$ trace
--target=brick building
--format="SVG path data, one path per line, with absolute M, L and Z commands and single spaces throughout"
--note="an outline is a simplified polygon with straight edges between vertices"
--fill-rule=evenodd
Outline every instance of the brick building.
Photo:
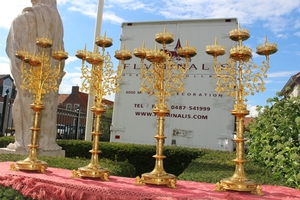
M 6 93 L 6 91 L 8 91 L 9 97 L 13 100 L 15 99 L 16 95 L 16 91 L 13 78 L 8 74 L 3 74 L 1 75 L 0 76 L 0 90 L 1 94 L 0 98 L 0 102 L 2 102 L 4 101 L 4 97 Z
M 71 94 L 59 94 L 58 97 L 58 106 L 69 110 L 77 110 L 79 107 L 81 111 L 85 112 L 87 111 L 88 103 L 88 94 L 83 92 L 80 92 L 79 90 L 79 86 L 72 86 L 72 90 Z M 103 99 L 104 104 L 110 106 L 112 106 L 114 102 L 106 99 Z
M 0 93 L 1 91 L 0 100 L 0 135 L 4 135 L 6 133 L 12 133 L 14 129 L 13 128 L 12 111 L 12 107 L 14 100 L 16 96 L 16 89 L 14 84 L 14 80 L 12 78 L 9 74 L 4 74 L 0 75 Z

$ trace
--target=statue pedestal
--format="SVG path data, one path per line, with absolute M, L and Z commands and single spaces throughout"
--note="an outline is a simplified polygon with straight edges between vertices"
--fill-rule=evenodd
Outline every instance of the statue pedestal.
M 61 150 L 45 151 L 37 150 L 37 156 L 56 156 L 65 157 L 65 150 Z M 0 148 L 0 154 L 15 154 L 24 155 L 28 155 L 29 152 L 28 152 L 24 150 L 17 150 L 5 148 Z

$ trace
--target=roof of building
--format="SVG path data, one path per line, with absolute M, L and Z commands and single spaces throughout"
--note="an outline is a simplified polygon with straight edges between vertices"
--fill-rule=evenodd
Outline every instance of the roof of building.
M 0 74 L 0 79 L 6 78 L 10 78 L 13 82 L 13 79 L 10 74 Z
M 244 125 L 246 125 L 253 121 L 253 122 L 257 120 L 256 119 L 252 117 L 245 117 L 244 120 Z
M 280 93 L 280 95 L 284 95 L 288 93 L 290 92 L 286 90 L 288 86 L 289 87 L 293 88 L 296 84 L 300 84 L 300 72 L 297 73 L 289 78 L 289 79 L 282 89 Z
M 62 104 L 67 98 L 69 95 L 70 94 L 59 94 L 58 97 L 58 105 Z
M 85 105 L 84 105 L 87 109 L 88 105 L 88 94 L 87 93 L 79 92 L 78 91 L 78 95 L 79 97 Z
M 84 105 L 83 106 L 87 108 L 88 106 L 88 102 L 89 94 L 82 92 L 79 91 L 79 87 L 77 86 L 73 86 L 72 89 L 72 94 L 74 94 L 78 96 Z M 59 94 L 58 97 L 58 104 L 60 105 L 64 103 L 71 94 Z M 114 102 L 107 99 L 103 98 L 103 103 L 107 105 L 113 105 L 114 103 Z

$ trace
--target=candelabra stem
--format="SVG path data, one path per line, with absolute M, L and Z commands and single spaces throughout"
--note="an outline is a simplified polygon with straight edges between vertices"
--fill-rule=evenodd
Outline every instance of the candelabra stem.
M 156 159 L 155 163 L 155 167 L 154 170 L 149 174 L 155 174 L 159 176 L 168 174 L 164 171 L 163 163 L 163 159 L 167 157 L 163 155 L 164 142 L 164 138 L 165 140 L 166 136 L 164 136 L 164 130 L 165 112 L 162 112 L 155 110 L 152 111 L 157 115 L 157 134 L 155 135 L 156 141 L 157 139 L 156 146 L 156 155 L 152 156 Z M 167 113 L 167 110 L 166 111 Z
M 38 133 L 40 129 L 40 114 L 44 107 L 42 104 L 31 104 L 30 106 L 33 110 L 34 112 L 33 125 L 30 129 L 32 132 L 31 139 L 31 143 L 32 144 L 28 145 L 29 149 L 29 155 L 25 160 L 17 161 L 15 167 L 13 163 L 10 169 L 13 170 L 25 170 L 38 171 L 44 174 L 47 167 L 47 163 L 43 161 L 38 160 L 37 156 L 37 152 L 38 144 L 37 145 L 38 139 Z
M 165 140 L 166 136 L 164 136 L 164 129 L 165 115 L 169 113 L 170 111 L 165 107 L 167 106 L 158 106 L 158 107 L 153 110 L 153 111 L 157 116 L 157 133 L 155 136 L 156 140 L 156 155 L 152 156 L 156 159 L 155 162 L 155 166 L 153 170 L 149 173 L 146 173 L 142 174 L 142 178 L 137 177 L 136 180 L 136 184 L 147 184 L 166 185 L 172 188 L 176 188 L 176 177 L 175 175 L 166 173 L 163 166 L 163 159 L 167 157 L 163 155 L 164 142 L 164 138 Z
M 238 90 L 237 103 L 238 107 L 242 107 L 241 108 L 243 107 L 244 94 L 244 90 L 243 79 L 242 81 L 243 77 L 243 72 L 242 61 L 240 61 L 239 64 L 238 71 L 239 69 L 238 74 L 238 83 L 239 87 Z M 234 115 L 236 114 L 231 113 Z
M 74 170 L 73 171 L 72 177 L 75 178 L 80 178 L 84 177 L 91 178 L 100 178 L 100 179 L 105 181 L 109 181 L 109 179 L 110 171 L 107 169 L 100 166 L 98 157 L 101 152 L 99 149 L 99 144 L 101 132 L 100 133 L 101 116 L 106 110 L 104 106 L 103 105 L 99 106 L 94 106 L 99 104 L 95 104 L 91 109 L 95 116 L 94 121 L 94 130 L 91 134 L 93 135 L 92 148 L 92 150 L 90 150 L 91 156 L 91 161 L 87 166 L 79 168 L 78 171 Z
M 236 104 L 235 103 L 234 108 L 231 112 L 236 118 L 236 138 L 234 139 L 236 143 L 236 158 L 232 161 L 235 162 L 235 171 L 232 177 L 221 180 L 221 182 L 216 185 L 215 191 L 224 191 L 228 190 L 241 191 L 246 191 L 259 195 L 263 195 L 260 185 L 259 185 L 253 181 L 249 180 L 246 176 L 244 170 L 244 164 L 246 161 L 244 158 L 245 145 L 244 144 L 245 141 L 244 136 L 244 122 L 245 116 L 249 114 L 249 110 L 246 110 L 246 105 L 242 104 Z

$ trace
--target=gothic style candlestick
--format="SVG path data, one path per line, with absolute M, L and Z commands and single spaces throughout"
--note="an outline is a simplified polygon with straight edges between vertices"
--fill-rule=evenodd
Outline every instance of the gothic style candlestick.
M 23 51 L 16 51 L 16 57 L 22 60 L 21 69 L 22 76 L 23 80 L 21 88 L 30 92 L 34 95 L 34 99 L 32 104 L 30 106 L 34 112 L 33 125 L 30 129 L 32 130 L 31 143 L 28 147 L 30 148 L 29 156 L 24 160 L 16 162 L 16 167 L 13 163 L 11 166 L 11 169 L 16 170 L 36 170 L 40 172 L 44 173 L 47 167 L 47 163 L 37 159 L 38 137 L 38 133 L 40 130 L 40 112 L 44 109 L 43 100 L 44 95 L 53 91 L 58 91 L 58 85 L 57 81 L 60 77 L 61 69 L 61 61 L 62 61 L 68 58 L 68 53 L 64 52 L 61 50 L 52 52 L 52 58 L 59 61 L 59 65 L 52 68 L 49 55 L 45 51 L 46 48 L 50 48 L 52 45 L 52 40 L 48 39 L 44 37 L 45 38 L 36 38 L 36 45 L 42 49 L 37 53 L 32 54 L 27 52 L 25 46 Z
M 266 57 L 266 63 L 263 61 L 261 66 L 255 65 L 252 60 L 252 49 L 242 45 L 242 41 L 246 40 L 250 37 L 249 30 L 245 29 L 241 29 L 238 24 L 238 29 L 230 30 L 230 39 L 238 42 L 238 46 L 230 48 L 230 55 L 226 63 L 226 64 L 217 63 L 217 56 L 225 55 L 225 47 L 217 44 L 217 37 L 214 45 L 206 46 L 206 53 L 214 57 L 214 70 L 216 74 L 214 77 L 218 79 L 217 84 L 216 91 L 220 93 L 225 93 L 229 96 L 232 96 L 235 102 L 234 108 L 231 112 L 236 118 L 236 138 L 234 139 L 236 143 L 236 159 L 232 160 L 236 163 L 235 171 L 232 177 L 221 180 L 221 182 L 216 185 L 215 191 L 224 191 L 228 190 L 243 191 L 248 191 L 258 195 L 263 195 L 263 194 L 259 185 L 253 181 L 249 180 L 244 173 L 244 164 L 246 161 L 244 158 L 244 144 L 245 140 L 244 135 L 244 119 L 249 113 L 244 102 L 246 101 L 245 96 L 250 95 L 248 94 L 254 95 L 255 92 L 263 91 L 265 90 L 263 78 L 267 77 L 266 73 L 269 67 L 269 55 L 277 52 L 277 45 L 272 43 L 268 43 L 267 39 L 265 39 L 265 43 L 256 47 L 256 54 L 263 55 Z
M 168 101 L 168 97 L 178 92 L 183 92 L 184 89 L 183 84 L 183 79 L 189 67 L 188 62 L 190 58 L 196 55 L 196 48 L 188 46 L 188 42 L 186 42 L 186 47 L 178 48 L 178 55 L 186 59 L 186 63 L 181 66 L 179 66 L 173 62 L 172 54 L 166 47 L 166 45 L 172 43 L 174 38 L 173 34 L 167 33 L 165 29 L 164 32 L 156 34 L 155 42 L 162 44 L 162 49 L 157 49 L 157 45 L 155 45 L 155 50 L 146 49 L 143 44 L 142 48 L 134 48 L 134 55 L 142 60 L 140 66 L 142 83 L 141 87 L 141 91 L 155 96 L 157 102 L 153 111 L 157 117 L 157 134 L 155 135 L 156 141 L 156 155 L 152 156 L 156 159 L 154 168 L 152 172 L 142 174 L 142 177 L 136 177 L 136 184 L 147 184 L 166 185 L 172 188 L 176 188 L 176 175 L 166 173 L 163 166 L 163 159 L 167 157 L 163 155 L 164 138 L 164 125 L 165 115 L 171 112 L 170 111 L 166 102 Z M 152 63 L 152 68 L 147 69 L 144 64 L 145 59 Z
M 105 48 L 112 46 L 112 39 L 107 37 L 105 33 L 104 37 L 101 36 L 96 38 L 96 44 L 100 47 L 102 47 L 102 53 L 98 53 L 98 49 L 94 52 L 86 51 L 86 47 L 82 50 L 78 50 L 76 54 L 77 57 L 82 60 L 82 76 L 80 77 L 84 79 L 81 89 L 95 95 L 95 99 L 94 104 L 91 108 L 91 110 L 94 114 L 94 129 L 92 133 L 93 137 L 91 154 L 91 162 L 87 166 L 79 168 L 77 171 L 73 169 L 73 173 L 72 177 L 78 177 L 99 178 L 105 181 L 109 181 L 110 171 L 107 169 L 100 166 L 98 159 L 98 154 L 102 152 L 99 150 L 100 130 L 100 120 L 101 116 L 106 110 L 104 103 L 102 102 L 103 96 L 111 94 L 113 92 L 119 92 L 119 82 L 121 79 L 122 72 L 124 68 L 124 61 L 131 59 L 132 55 L 131 51 L 125 50 L 124 45 L 122 50 L 115 51 L 115 58 L 121 60 L 121 64 L 115 72 L 113 69 L 113 65 L 109 54 L 104 55 L 105 51 Z M 86 60 L 92 67 L 89 71 L 88 66 L 85 66 L 84 64 Z

